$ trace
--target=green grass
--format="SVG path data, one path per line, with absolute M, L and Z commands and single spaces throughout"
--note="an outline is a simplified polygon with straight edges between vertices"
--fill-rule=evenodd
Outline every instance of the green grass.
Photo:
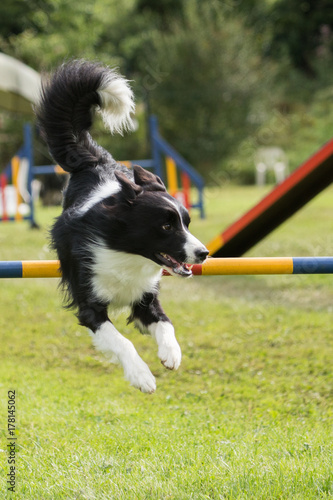
M 199 277 L 184 281 L 174 278 L 164 278 L 162 288 L 162 301 L 166 311 L 173 320 L 183 352 L 182 367 L 175 373 L 166 371 L 159 362 L 153 341 L 126 324 L 126 315 L 122 314 L 114 321 L 119 330 L 131 339 L 157 379 L 157 392 L 153 395 L 144 395 L 127 384 L 119 367 L 106 363 L 92 347 L 89 337 L 71 313 L 62 309 L 56 280 L 1 280 L 0 327 L 0 433 L 1 498 L 35 499 L 121 499 L 125 500 L 200 499 L 320 499 L 333 497 L 333 390 L 332 363 L 333 351 L 332 318 L 333 305 L 332 277 L 328 276 Z M 332 189 L 328 189 L 252 251 L 250 255 L 331 255 L 333 246 L 331 231 Z M 192 231 L 204 241 L 208 241 L 251 206 L 267 191 L 251 187 L 231 187 L 226 190 L 206 192 L 208 218 L 205 222 L 193 215 Z M 24 223 L 0 226 L 0 259 L 52 258 L 46 247 L 46 231 L 30 231 Z M 7 391 L 17 390 L 17 460 L 16 495 L 6 491 L 7 457 Z M 59 210 L 39 208 L 36 215 L 45 229 Z

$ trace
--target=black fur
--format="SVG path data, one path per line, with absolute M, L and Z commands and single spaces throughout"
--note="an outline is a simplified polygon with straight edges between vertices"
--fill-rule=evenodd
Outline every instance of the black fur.
M 169 271 L 186 276 L 192 274 L 183 263 L 189 261 L 189 240 L 193 263 L 202 262 L 208 253 L 203 245 L 192 237 L 188 231 L 190 220 L 187 210 L 166 192 L 163 182 L 153 174 L 137 166 L 131 171 L 115 162 L 111 155 L 95 143 L 89 134 L 94 110 L 103 106 L 99 92 L 109 82 L 118 77 L 113 71 L 95 63 L 75 61 L 61 66 L 43 86 L 40 102 L 36 110 L 39 125 L 53 157 L 70 175 L 69 184 L 64 194 L 63 213 L 56 221 L 51 231 L 52 244 L 60 259 L 62 275 L 62 285 L 67 297 L 67 306 L 76 309 L 80 323 L 96 333 L 103 324 L 110 322 L 107 310 L 109 305 L 119 306 L 118 302 L 128 293 L 127 305 L 131 308 L 130 321 L 134 321 L 144 333 L 153 324 L 160 322 L 170 322 L 158 301 L 158 283 L 162 267 L 166 267 Z M 131 278 L 131 269 L 124 269 L 127 265 L 131 265 L 134 257 L 156 277 L 151 282 L 141 275 L 142 284 Z M 104 271 L 110 278 L 110 290 L 103 291 L 105 287 L 103 273 L 99 269 L 100 250 L 111 256 Z M 117 265 L 119 255 L 123 258 L 123 269 L 115 269 Z

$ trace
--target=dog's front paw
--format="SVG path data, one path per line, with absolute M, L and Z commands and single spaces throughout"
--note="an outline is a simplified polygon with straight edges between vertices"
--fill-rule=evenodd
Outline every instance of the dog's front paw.
M 174 370 L 178 369 L 180 365 L 181 361 L 181 350 L 175 336 L 173 325 L 168 321 L 159 321 L 159 322 L 150 324 L 148 327 L 148 330 L 156 341 L 158 346 L 158 355 L 162 363 L 167 369 Z
M 156 388 L 156 382 L 154 377 L 146 363 L 138 356 L 138 358 L 125 368 L 124 366 L 125 377 L 130 383 L 134 387 L 145 393 L 151 393 L 155 392 Z
M 172 343 L 168 342 L 167 344 L 163 344 L 159 345 L 158 351 L 158 355 L 160 359 L 162 364 L 168 369 L 172 370 L 176 370 L 179 368 L 181 361 L 181 350 L 175 338 Z

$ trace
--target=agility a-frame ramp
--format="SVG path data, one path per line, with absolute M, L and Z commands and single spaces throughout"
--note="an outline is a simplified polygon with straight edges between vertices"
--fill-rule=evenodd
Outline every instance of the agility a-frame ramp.
M 239 257 L 255 245 L 327 187 L 333 182 L 333 139 L 327 143 L 297 169 L 284 181 L 278 185 L 256 205 L 209 243 L 207 247 L 212 257 Z

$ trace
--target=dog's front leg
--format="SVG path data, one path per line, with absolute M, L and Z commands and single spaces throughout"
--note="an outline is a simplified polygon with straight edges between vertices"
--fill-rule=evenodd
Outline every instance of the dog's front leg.
M 112 323 L 107 316 L 107 310 L 102 310 L 97 305 L 90 306 L 79 312 L 79 317 L 81 324 L 88 327 L 95 348 L 100 351 L 111 361 L 119 362 L 123 367 L 125 378 L 135 387 L 146 393 L 153 393 L 156 389 L 156 384 L 155 379 L 146 363 L 141 359 L 132 343 L 121 334 Z
M 152 293 L 146 293 L 143 297 L 140 302 L 133 305 L 131 315 L 128 321 L 134 321 L 135 325 L 143 333 L 149 333 L 155 340 L 158 346 L 158 355 L 163 365 L 170 370 L 176 369 L 180 366 L 181 360 L 181 350 L 175 336 L 174 327 L 164 312 L 156 295 Z
M 179 368 L 181 361 L 181 350 L 179 345 L 176 339 L 175 334 L 174 328 L 171 322 L 167 321 L 159 321 L 151 324 L 146 327 L 153 338 L 154 338 L 157 343 L 158 347 L 158 355 L 162 363 L 166 368 L 171 370 Z

